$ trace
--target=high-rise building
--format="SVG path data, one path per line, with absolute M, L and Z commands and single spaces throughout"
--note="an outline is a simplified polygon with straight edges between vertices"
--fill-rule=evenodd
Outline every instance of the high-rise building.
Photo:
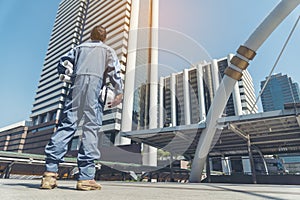
M 280 110 L 284 109 L 284 104 L 289 103 L 296 103 L 300 102 L 299 97 L 300 97 L 299 88 L 298 84 L 292 81 L 292 79 L 286 75 L 283 75 L 280 73 L 271 76 L 261 96 L 261 98 L 263 109 L 264 112 L 276 110 Z M 266 76 L 266 80 L 262 81 L 261 82 L 261 88 L 263 88 L 268 78 Z
M 228 65 L 228 60 L 233 56 L 229 55 L 228 58 L 216 59 L 211 60 L 211 62 L 202 62 L 195 65 L 188 69 L 184 69 L 182 72 L 174 73 L 169 76 L 160 78 L 160 95 L 161 93 L 160 103 L 162 105 L 160 112 L 160 126 L 170 126 L 194 124 L 204 120 L 209 109 L 221 79 L 224 74 L 224 70 Z M 251 76 L 246 69 L 242 78 L 236 85 L 224 111 L 224 116 L 230 116 L 254 113 L 258 111 L 257 106 L 255 105 L 255 94 Z M 251 111 L 253 106 L 255 108 Z
M 133 64 L 133 69 L 138 65 L 148 66 L 151 61 L 150 56 L 150 49 L 137 52 L 134 57 L 129 57 L 128 47 L 133 40 L 138 44 L 136 47 L 144 48 L 146 44 L 139 44 L 145 41 L 149 46 L 150 36 L 149 27 L 151 26 L 152 8 L 152 4 L 153 0 L 117 0 L 62 0 L 59 5 L 50 40 L 43 67 L 31 114 L 31 118 L 33 122 L 33 126 L 29 128 L 24 149 L 24 152 L 37 153 L 43 153 L 45 145 L 47 144 L 52 133 L 55 131 L 63 105 L 65 95 L 68 89 L 68 84 L 60 82 L 58 76 L 56 67 L 59 58 L 65 54 L 72 48 L 88 40 L 90 35 L 90 30 L 96 25 L 100 24 L 106 28 L 107 32 L 107 39 L 105 43 L 113 48 L 117 54 L 122 68 L 123 78 L 128 65 Z M 115 108 L 104 110 L 103 123 L 102 130 L 105 136 L 101 141 L 106 145 L 113 145 L 117 134 L 121 128 L 122 104 Z M 73 139 L 70 149 L 73 150 L 77 148 L 81 133 L 80 128 Z M 136 31 L 137 29 L 145 27 L 144 31 Z M 136 76 L 145 78 L 145 74 Z M 137 24 L 137 26 L 132 26 L 132 24 Z M 136 74 L 140 73 L 137 70 Z
M 55 130 L 61 111 L 63 107 L 64 97 L 67 91 L 68 84 L 59 81 L 57 70 L 57 65 L 59 58 L 68 52 L 72 48 L 81 43 L 84 27 L 86 14 L 88 6 L 87 2 L 83 0 L 73 1 L 75 0 L 63 0 L 59 5 L 54 25 L 52 31 L 39 82 L 38 87 L 33 105 L 31 116 L 30 116 L 33 122 L 33 126 L 29 128 L 28 134 L 26 140 L 25 146 L 23 152 L 38 153 L 42 154 L 47 143 L 51 135 Z

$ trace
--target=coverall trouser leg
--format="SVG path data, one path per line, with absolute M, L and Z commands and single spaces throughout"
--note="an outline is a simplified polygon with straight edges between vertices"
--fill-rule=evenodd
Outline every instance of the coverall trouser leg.
M 98 149 L 98 132 L 102 122 L 103 105 L 98 102 L 98 94 L 99 94 L 102 82 L 100 78 L 95 76 L 84 75 L 82 76 L 78 76 L 67 97 L 65 102 L 65 106 L 59 126 L 56 132 L 54 133 L 45 149 L 46 157 L 46 171 L 53 172 L 58 172 L 58 163 L 63 162 L 63 158 L 68 149 L 68 144 L 72 139 L 77 129 L 77 127 L 81 119 L 83 119 L 82 134 L 82 139 L 77 157 L 79 170 L 79 180 L 90 180 L 94 178 L 95 172 L 95 167 L 94 160 L 99 159 L 100 157 L 100 152 Z

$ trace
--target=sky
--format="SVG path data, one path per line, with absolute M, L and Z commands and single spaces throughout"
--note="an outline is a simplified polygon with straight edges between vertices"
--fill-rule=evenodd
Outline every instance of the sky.
M 239 46 L 243 44 L 255 29 L 267 15 L 279 2 L 278 0 L 193 0 L 160 0 L 159 22 L 161 37 L 159 47 L 161 48 L 159 62 L 161 68 L 173 72 L 186 68 L 192 63 L 213 58 L 219 59 L 225 57 L 230 53 L 234 53 Z M 0 127 L 21 121 L 29 119 L 42 68 L 57 10 L 60 0 L 0 0 L 0 70 L 0 90 L 1 94 L 0 103 Z M 248 69 L 253 79 L 256 95 L 260 92 L 260 82 L 268 76 L 283 45 L 300 13 L 299 5 L 272 34 L 257 52 L 257 56 L 250 64 Z M 298 25 L 276 68 L 274 73 L 282 73 L 292 77 L 293 81 L 300 83 L 299 53 L 300 35 L 300 25 Z

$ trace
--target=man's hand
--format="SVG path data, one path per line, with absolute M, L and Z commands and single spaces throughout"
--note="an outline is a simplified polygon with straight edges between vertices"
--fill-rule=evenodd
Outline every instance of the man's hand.
M 112 102 L 108 102 L 108 104 L 107 102 L 108 108 L 110 108 L 114 107 L 118 105 L 122 102 L 123 96 L 123 94 L 118 94 L 118 96 L 117 94 Z

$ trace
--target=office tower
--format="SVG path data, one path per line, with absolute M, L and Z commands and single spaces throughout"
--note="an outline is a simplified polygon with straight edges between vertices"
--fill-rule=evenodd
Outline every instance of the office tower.
M 47 143 L 51 135 L 55 130 L 63 107 L 64 98 L 67 92 L 68 84 L 59 81 L 56 67 L 59 59 L 72 48 L 88 40 L 90 32 L 93 26 L 100 24 L 104 26 L 107 30 L 107 39 L 105 43 L 114 48 L 119 58 L 123 73 L 122 77 L 124 80 L 124 74 L 129 63 L 133 63 L 132 69 L 136 68 L 136 59 L 143 60 L 143 64 L 149 64 L 149 53 L 143 53 L 143 55 L 136 54 L 136 56 L 128 58 L 128 47 L 132 41 L 145 41 L 149 40 L 149 35 L 130 34 L 141 26 L 146 27 L 150 17 L 152 8 L 151 4 L 153 0 L 137 1 L 139 0 L 120 0 L 116 1 L 112 0 L 62 0 L 59 5 L 43 67 L 31 114 L 31 118 L 33 122 L 33 126 L 29 128 L 25 145 L 24 152 L 37 153 L 42 154 Z M 113 145 L 116 135 L 121 128 L 121 124 L 122 104 L 115 108 L 105 110 L 104 113 L 102 130 L 106 136 L 102 140 L 105 145 Z M 76 134 L 70 146 L 71 150 L 76 150 L 79 139 L 80 139 L 80 129 Z M 132 24 L 139 22 L 135 28 Z
M 296 103 L 300 102 L 299 99 L 300 94 L 299 91 L 299 87 L 297 83 L 293 82 L 291 78 L 286 75 L 282 75 L 282 73 L 280 73 L 271 76 L 261 96 L 261 99 L 264 112 L 276 110 L 280 110 L 284 109 L 284 104 L 289 103 Z M 261 81 L 261 90 L 265 84 L 267 80 L 267 76 L 265 81 Z
M 160 98 L 160 103 L 163 104 L 163 109 L 160 110 L 159 126 L 170 126 L 194 124 L 204 120 L 209 109 L 221 79 L 224 74 L 224 70 L 228 65 L 228 61 L 232 55 L 229 55 L 228 58 L 214 59 L 209 62 L 204 62 L 198 63 L 188 69 L 184 69 L 182 72 L 174 73 L 169 76 L 160 78 L 160 92 L 164 98 Z M 252 79 L 248 71 L 246 70 L 242 78 L 235 87 L 235 88 L 230 98 L 224 111 L 224 116 L 230 116 L 246 114 L 255 113 L 257 112 L 257 106 L 254 106 L 255 98 L 254 88 L 253 86 Z M 253 113 L 250 111 L 254 105 Z
M 88 7 L 87 1 L 82 0 L 63 0 L 59 5 L 56 17 L 52 31 L 40 78 L 32 110 L 31 116 L 30 116 L 33 122 L 33 126 L 29 128 L 23 152 L 43 154 L 45 145 L 48 143 L 50 137 L 55 130 L 58 123 L 59 117 L 63 107 L 64 97 L 66 94 L 68 85 L 59 80 L 57 72 L 57 65 L 59 58 L 67 53 L 72 48 L 81 43 L 84 28 L 86 12 Z

